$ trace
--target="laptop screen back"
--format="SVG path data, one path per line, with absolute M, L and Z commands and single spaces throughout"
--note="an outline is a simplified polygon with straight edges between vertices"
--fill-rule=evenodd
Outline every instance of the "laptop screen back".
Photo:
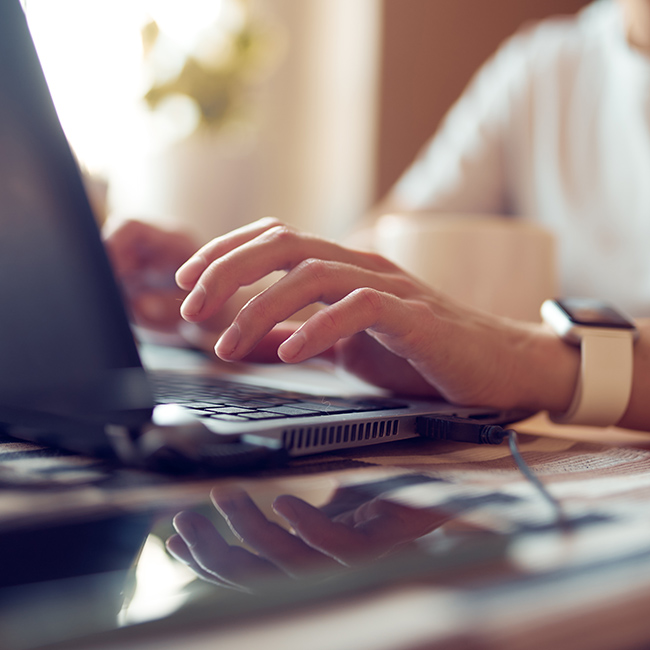
M 0 5 L 0 422 L 11 422 L 26 411 L 49 414 L 90 422 L 138 422 L 149 416 L 151 396 L 124 309 L 84 188 L 78 167 L 61 128 L 18 0 L 1 0 Z

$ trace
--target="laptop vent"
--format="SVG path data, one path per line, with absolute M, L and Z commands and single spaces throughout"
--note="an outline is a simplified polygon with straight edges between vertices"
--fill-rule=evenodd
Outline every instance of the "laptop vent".
M 357 446 L 360 442 L 395 437 L 399 432 L 399 420 L 377 420 L 351 424 L 320 427 L 303 427 L 284 430 L 282 436 L 284 446 L 288 451 L 295 450 L 314 450 L 321 447 L 344 446 Z

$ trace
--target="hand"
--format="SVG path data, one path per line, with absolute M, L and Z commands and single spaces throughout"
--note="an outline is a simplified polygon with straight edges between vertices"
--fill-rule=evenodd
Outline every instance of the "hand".
M 167 540 L 167 548 L 178 559 L 191 567 L 198 576 L 212 583 L 246 591 L 263 590 L 265 582 L 279 579 L 330 576 L 344 570 L 379 558 L 433 530 L 449 517 L 433 510 L 420 510 L 377 498 L 350 500 L 351 489 L 345 488 L 337 492 L 331 502 L 321 510 L 296 497 L 284 494 L 275 500 L 272 508 L 293 528 L 293 534 L 279 525 L 268 520 L 245 492 L 239 490 L 221 491 L 214 489 L 211 494 L 212 501 L 224 517 L 234 534 L 250 548 L 228 545 L 209 520 L 199 514 L 187 511 L 178 514 L 173 521 L 178 533 Z M 328 511 L 337 513 L 329 517 Z
M 437 292 L 378 255 L 350 249 L 312 235 L 300 233 L 272 219 L 263 219 L 210 242 L 196 253 L 176 273 L 178 285 L 189 292 L 180 310 L 188 322 L 202 322 L 220 309 L 240 287 L 249 285 L 279 270 L 287 273 L 255 296 L 240 310 L 215 347 L 218 356 L 226 360 L 239 360 L 264 349 L 267 342 L 276 347 L 279 359 L 293 363 L 324 354 L 335 356 L 344 367 L 381 386 L 406 393 L 441 395 L 453 403 L 502 408 L 552 408 L 560 410 L 568 405 L 577 373 L 577 356 L 541 326 L 503 319 L 466 307 Z M 299 326 L 278 325 L 306 306 L 318 302 L 326 305 Z
M 179 266 L 196 251 L 197 247 L 191 238 L 183 233 L 164 230 L 140 221 L 129 220 L 127 221 L 109 221 L 104 228 L 104 238 L 115 273 L 122 285 L 135 321 L 142 326 L 164 332 L 175 332 L 182 321 L 179 310 L 186 293 L 177 286 L 174 280 L 175 273 Z
M 135 323 L 150 330 L 178 336 L 179 343 L 189 343 L 194 346 L 211 349 L 221 333 L 230 322 L 237 310 L 243 303 L 242 299 L 197 325 L 191 325 L 181 318 L 180 307 L 188 292 L 179 288 L 175 281 L 175 272 L 198 248 L 193 239 L 183 232 L 163 229 L 138 220 L 116 220 L 108 221 L 103 231 L 106 246 L 116 275 L 121 284 Z

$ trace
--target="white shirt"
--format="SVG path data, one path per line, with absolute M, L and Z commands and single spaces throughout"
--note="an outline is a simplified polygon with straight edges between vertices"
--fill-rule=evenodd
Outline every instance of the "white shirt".
M 650 314 L 650 60 L 627 44 L 620 7 L 611 0 L 599 0 L 573 17 L 548 19 L 511 37 L 481 69 L 445 119 L 440 129 L 394 188 L 393 198 L 406 209 L 464 213 L 509 214 L 537 221 L 557 234 L 561 288 L 562 295 L 593 296 L 608 300 L 637 316 Z

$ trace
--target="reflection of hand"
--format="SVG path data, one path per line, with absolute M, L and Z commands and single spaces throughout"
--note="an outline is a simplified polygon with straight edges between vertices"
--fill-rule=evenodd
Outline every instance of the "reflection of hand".
M 326 513 L 328 506 L 320 510 L 293 496 L 279 496 L 273 504 L 274 511 L 292 527 L 295 534 L 268 520 L 244 491 L 219 492 L 216 488 L 211 495 L 214 504 L 225 518 L 234 534 L 251 549 L 228 545 L 210 522 L 200 515 L 190 512 L 179 513 L 173 520 L 178 533 L 168 540 L 167 547 L 174 556 L 191 567 L 201 578 L 217 584 L 247 590 L 254 589 L 270 579 L 284 577 L 298 578 L 319 575 L 330 575 L 349 567 L 372 561 L 431 531 L 445 520 L 445 516 L 430 510 L 418 510 L 376 498 L 329 517 Z M 342 496 L 338 493 L 329 505 L 337 512 L 336 501 Z
M 173 333 L 181 322 L 179 307 L 187 292 L 179 289 L 174 280 L 175 271 L 196 251 L 197 247 L 189 237 L 182 233 L 164 230 L 140 221 L 131 220 L 114 223 L 109 222 L 104 230 L 105 241 L 116 275 L 122 284 L 136 322 L 148 328 Z
M 217 355 L 226 360 L 239 360 L 262 349 L 269 336 L 282 361 L 298 362 L 333 349 L 344 367 L 383 387 L 404 392 L 442 395 L 454 403 L 509 408 L 563 407 L 572 393 L 578 358 L 539 325 L 518 323 L 469 309 L 436 292 L 377 254 L 353 250 L 320 238 L 295 231 L 272 219 L 265 219 L 218 238 L 201 248 L 176 274 L 178 284 L 190 292 L 180 309 L 185 320 L 200 323 L 220 308 L 241 287 L 257 281 L 280 269 L 288 273 L 254 297 L 241 309 L 216 346 Z M 320 302 L 327 305 L 307 319 L 298 329 L 285 328 L 281 335 L 276 325 L 308 305 Z M 560 360 L 565 366 L 558 376 Z

